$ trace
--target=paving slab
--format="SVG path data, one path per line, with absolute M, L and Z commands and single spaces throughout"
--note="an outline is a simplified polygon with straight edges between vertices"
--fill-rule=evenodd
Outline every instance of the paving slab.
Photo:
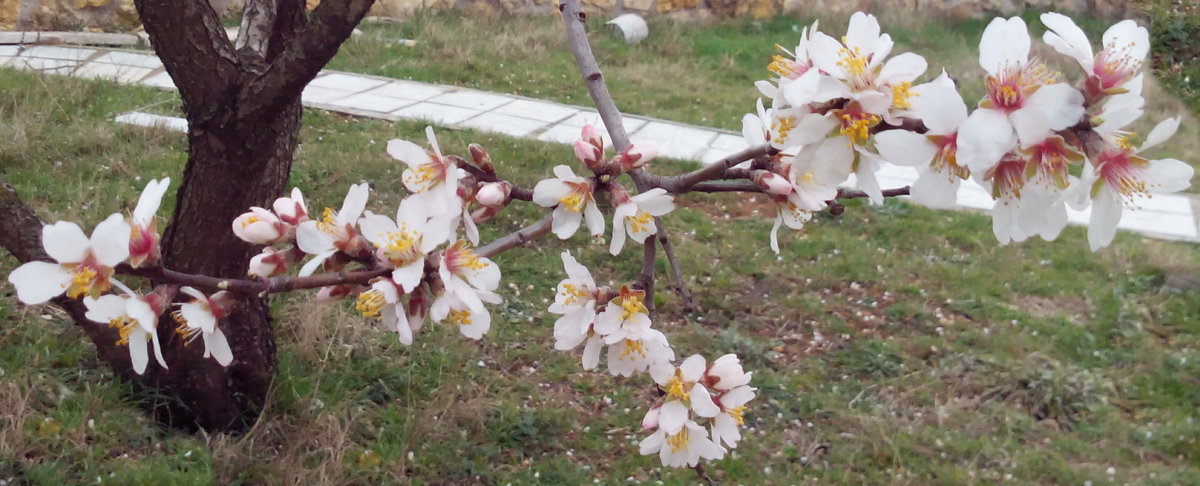
M 424 101 L 441 94 L 447 90 L 443 88 L 420 83 L 401 81 L 393 81 L 377 87 L 363 92 L 363 94 L 368 94 L 392 98 L 419 101 Z
M 460 124 L 465 127 L 477 129 L 484 131 L 499 133 L 515 137 L 525 137 L 546 126 L 547 122 L 493 112 L 488 112 L 466 120 Z
M 580 113 L 578 109 L 557 103 L 545 102 L 522 99 L 518 99 L 495 109 L 496 113 L 540 121 L 548 123 L 563 121 Z
M 151 73 L 154 69 L 126 65 L 91 62 L 80 67 L 73 75 L 79 77 L 95 79 L 105 79 L 117 81 L 122 83 L 131 84 L 137 82 Z
M 370 92 L 363 92 L 329 102 L 328 104 L 339 107 L 344 107 L 371 112 L 384 113 L 389 113 L 418 102 L 414 100 L 375 95 Z
M 320 76 L 312 80 L 308 85 L 311 86 L 347 91 L 355 93 L 364 91 L 387 84 L 388 81 L 379 79 L 340 73 L 328 73 Z
M 404 119 L 419 120 L 445 125 L 456 125 L 482 113 L 478 110 L 428 102 L 422 102 L 401 109 L 391 113 Z
M 488 111 L 509 103 L 516 101 L 513 97 L 482 92 L 470 90 L 452 90 L 431 98 L 428 101 L 435 103 L 482 111 Z

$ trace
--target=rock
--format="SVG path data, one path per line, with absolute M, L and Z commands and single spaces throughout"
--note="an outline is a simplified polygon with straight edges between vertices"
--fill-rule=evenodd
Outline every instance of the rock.
M 649 11 L 653 6 L 654 0 L 624 0 L 623 4 L 623 8 L 631 10 L 645 11 Z
M 657 12 L 662 13 L 673 12 L 678 10 L 695 8 L 698 4 L 698 0 L 659 0 L 657 4 Z

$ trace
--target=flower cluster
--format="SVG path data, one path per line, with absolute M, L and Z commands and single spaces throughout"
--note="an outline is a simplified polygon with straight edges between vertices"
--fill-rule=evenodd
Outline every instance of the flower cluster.
M 1179 120 L 1164 120 L 1136 147 L 1123 129 L 1142 115 L 1142 67 L 1150 45 L 1146 29 L 1129 20 L 1114 24 L 1103 36 L 1103 49 L 1095 54 L 1085 34 L 1067 17 L 1054 13 L 1042 14 L 1046 44 L 1078 61 L 1083 77 L 1075 86 L 1061 80 L 1062 75 L 1030 55 L 1031 41 L 1026 24 L 1018 17 L 992 20 L 983 33 L 979 57 L 988 93 L 970 113 L 949 76 L 944 72 L 929 82 L 916 84 L 928 66 L 922 57 L 907 52 L 889 58 L 894 44 L 873 16 L 859 12 L 852 16 L 846 34 L 840 41 L 817 30 L 817 23 L 805 29 L 795 50 L 776 56 L 767 69 L 778 77 L 755 84 L 773 105 L 766 109 L 760 99 L 757 113 L 744 116 L 742 133 L 751 145 L 769 143 L 782 152 L 768 167 L 756 167 L 754 180 L 779 206 L 775 229 L 782 223 L 797 230 L 836 193 L 836 187 L 854 175 L 859 187 L 877 204 L 883 196 L 874 174 L 883 162 L 917 168 L 919 177 L 910 190 L 914 201 L 932 207 L 953 207 L 960 183 L 970 177 L 991 190 L 994 200 L 993 231 L 1002 244 L 1036 235 L 1048 240 L 1056 238 L 1067 222 L 1067 207 L 1092 208 L 1088 234 L 1093 251 L 1110 243 L 1124 207 L 1134 208 L 1153 193 L 1175 192 L 1188 187 L 1194 170 L 1176 159 L 1151 160 L 1141 153 L 1172 135 Z M 776 231 L 772 230 L 771 247 L 778 252 Z
M 654 431 L 640 445 L 641 454 L 658 453 L 664 465 L 674 467 L 694 467 L 701 459 L 714 460 L 724 456 L 727 448 L 735 448 L 739 439 L 745 406 L 754 396 L 754 389 L 749 387 L 750 373 L 744 373 L 736 355 L 724 355 L 707 368 L 703 356 L 693 355 L 676 367 L 671 364 L 675 354 L 663 333 L 651 327 L 652 323 L 644 301 L 645 293 L 626 285 L 617 290 L 597 286 L 589 271 L 565 251 L 561 256 L 567 277 L 558 284 L 554 302 L 547 310 L 560 316 L 554 326 L 555 348 L 562 351 L 572 350 L 583 344 L 583 367 L 590 370 L 598 366 L 603 348 L 607 346 L 607 368 L 613 376 L 628 376 L 647 371 L 666 395 L 651 407 L 643 423 L 643 428 Z M 708 430 L 701 423 L 711 425 Z
M 552 231 L 561 239 L 570 238 L 584 221 L 592 237 L 602 237 L 605 230 L 604 216 L 598 207 L 595 194 L 606 189 L 613 207 L 613 232 L 609 247 L 612 255 L 619 255 L 627 238 L 643 244 L 649 236 L 657 234 L 656 218 L 674 210 L 673 198 L 659 187 L 633 196 L 613 180 L 614 176 L 644 167 L 658 152 L 653 146 L 633 144 L 609 160 L 604 161 L 604 140 L 590 124 L 581 129 L 581 138 L 573 143 L 576 159 L 595 175 L 586 177 L 576 176 L 569 166 L 561 165 L 554 167 L 555 178 L 540 181 L 534 188 L 533 203 L 552 209 Z

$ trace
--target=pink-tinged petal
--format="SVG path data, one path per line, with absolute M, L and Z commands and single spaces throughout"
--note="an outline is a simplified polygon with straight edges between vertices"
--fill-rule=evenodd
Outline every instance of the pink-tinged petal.
M 315 221 L 306 221 L 297 227 L 296 235 L 297 243 L 300 249 L 306 253 L 315 255 L 333 251 L 334 247 L 333 241 L 331 236 L 318 228 L 318 223 Z
M 310 276 L 321 267 L 324 262 L 336 252 L 335 250 L 330 250 L 325 252 L 316 254 L 312 259 L 303 265 L 298 274 L 298 276 L 303 277 Z
M 147 302 L 139 298 L 130 298 L 124 299 L 124 313 L 137 322 L 143 330 L 149 333 L 154 333 L 157 325 L 158 316 Z
M 1014 68 L 1026 63 L 1031 44 L 1026 25 L 1020 17 L 1013 17 L 1007 20 L 1000 18 L 994 18 L 985 29 L 980 42 L 980 65 L 990 74 L 995 74 L 1007 68 Z
M 644 417 L 642 423 L 643 430 L 653 429 L 657 429 L 658 427 L 661 405 L 656 405 L 649 410 Z
M 390 218 L 386 216 L 377 214 L 367 211 L 359 221 L 360 232 L 369 242 L 378 246 L 382 246 L 388 244 L 390 240 L 387 234 L 397 232 L 397 224 Z
M 403 288 L 405 293 L 411 293 L 420 283 L 423 274 L 425 259 L 418 259 L 410 263 L 395 269 L 392 274 L 392 280 Z
M 79 226 L 71 222 L 60 221 L 50 225 L 43 226 L 42 243 L 48 255 L 55 260 L 62 263 L 75 263 L 83 261 L 86 256 L 90 244 L 88 238 Z
M 431 126 L 426 126 L 425 132 L 427 137 L 427 141 L 435 153 L 439 157 L 443 156 L 441 151 L 433 129 Z
M 147 345 L 147 333 L 139 328 L 136 328 L 129 333 L 127 346 L 129 350 L 130 358 L 133 369 L 139 375 L 145 372 L 148 363 L 149 355 Z
M 477 226 L 469 213 L 465 213 L 462 218 L 464 229 L 464 233 L 467 237 L 467 241 L 474 245 L 479 245 L 480 234 Z
M 1052 47 L 1059 53 L 1072 57 L 1083 67 L 1086 72 L 1091 72 L 1095 57 L 1086 34 L 1067 16 L 1052 12 L 1042 14 L 1040 18 L 1043 24 L 1049 29 L 1043 36 L 1044 42 Z
M 1109 245 L 1114 238 L 1118 224 L 1122 216 L 1123 206 L 1117 197 L 1105 184 L 1099 190 L 1093 201 L 1088 229 L 1088 239 L 1091 250 L 1096 251 Z
M 582 365 L 585 370 L 595 369 L 598 365 L 601 351 L 603 347 L 603 339 L 598 336 L 594 336 L 588 340 L 585 346 L 582 357 Z
M 139 200 L 132 213 L 133 220 L 136 224 L 143 225 L 149 224 L 154 218 L 161 204 L 161 201 L 170 183 L 170 178 L 166 178 L 159 180 L 151 180 L 142 191 Z
M 12 284 L 17 291 L 18 299 L 23 303 L 29 305 L 41 304 L 64 293 L 72 279 L 73 275 L 60 265 L 47 262 L 36 261 L 26 263 L 11 272 L 7 281 Z
M 1061 130 L 1079 123 L 1084 113 L 1083 103 L 1084 99 L 1082 94 L 1075 88 L 1065 83 L 1058 83 L 1041 87 L 1026 99 L 1023 106 L 1038 108 L 1044 115 L 1051 130 Z
M 208 309 L 207 306 L 197 303 L 189 303 L 180 305 L 180 314 L 184 319 L 188 326 L 192 328 L 198 328 L 207 333 L 213 332 L 216 327 L 217 322 L 215 318 Z
M 944 74 L 933 82 L 916 86 L 912 90 L 916 96 L 910 98 L 914 115 L 922 120 L 929 130 L 929 134 L 946 135 L 959 131 L 959 127 L 966 119 L 968 114 L 966 106 L 952 81 Z
M 892 104 L 892 95 L 877 91 L 868 91 L 866 92 L 858 93 L 855 97 L 864 112 L 879 115 L 887 114 Z
M 967 166 L 972 172 L 981 174 L 999 161 L 1003 155 L 1016 147 L 1016 139 L 1007 116 L 997 110 L 977 109 L 964 122 L 958 131 L 956 154 L 959 164 Z
M 706 368 L 706 362 L 704 357 L 698 354 L 694 354 L 683 361 L 679 367 L 682 377 L 684 381 L 698 381 L 703 374 Z
M 1180 122 L 1180 117 L 1166 119 L 1157 124 L 1148 134 L 1146 139 L 1137 152 L 1141 152 L 1158 145 L 1170 138 L 1178 129 Z
M 113 319 L 126 315 L 126 298 L 124 297 L 112 294 L 105 294 L 96 299 L 86 295 L 82 301 L 87 309 L 85 316 L 86 318 L 92 321 L 103 324 L 108 322 Z
M 1105 103 L 1099 115 L 1102 122 L 1092 130 L 1103 136 L 1110 135 L 1127 126 L 1142 116 L 1145 100 L 1140 94 L 1143 75 L 1139 75 L 1125 85 L 1131 92 L 1111 96 Z
M 945 174 L 936 173 L 929 171 L 921 174 L 912 186 L 911 195 L 913 201 L 927 207 L 937 209 L 951 209 L 956 207 L 957 199 L 957 192 L 962 179 Z
M 552 213 L 552 232 L 561 239 L 568 239 L 577 231 L 583 220 L 583 216 L 579 213 L 570 211 L 564 206 L 557 206 Z
M 226 337 L 220 329 L 216 329 L 211 332 L 206 332 L 202 334 L 203 339 L 206 349 L 206 354 L 211 354 L 221 366 L 227 366 L 233 361 L 233 356 Z
M 1168 193 L 1181 191 L 1189 187 L 1195 171 L 1190 165 L 1179 160 L 1169 159 L 1151 160 L 1143 174 L 1144 180 L 1150 191 L 1158 193 Z
M 1119 49 L 1128 49 L 1122 53 L 1132 59 L 1140 61 L 1145 59 L 1151 47 L 1149 32 L 1145 27 L 1138 26 L 1135 21 L 1126 19 L 1113 25 L 1103 34 L 1102 41 L 1104 46 L 1115 46 Z
M 556 177 L 560 179 L 575 182 L 580 178 L 576 176 L 570 166 L 564 165 L 556 165 L 552 170 Z
M 689 416 L 688 408 L 680 401 L 676 400 L 670 400 L 663 405 L 660 412 L 659 421 L 659 427 L 668 434 L 675 434 L 681 429 L 688 420 Z
M 821 74 L 819 69 L 810 69 L 798 78 L 788 83 L 780 88 L 782 97 L 792 106 L 803 106 L 811 102 L 815 101 L 816 96 L 820 89 L 822 79 L 829 77 Z
M 692 409 L 698 416 L 709 418 L 717 416 L 721 411 L 706 388 L 699 384 L 695 384 L 689 393 L 689 396 Z
M 877 150 L 882 158 L 888 162 L 896 165 L 914 167 L 928 167 L 939 149 L 923 135 L 903 130 L 889 130 L 880 133 L 875 136 Z
M 727 409 L 731 409 L 746 404 L 755 397 L 755 389 L 748 386 L 738 386 L 723 394 L 720 399 L 721 406 Z
M 926 61 L 922 56 L 912 53 L 903 53 L 886 61 L 877 78 L 877 83 L 883 85 L 888 85 L 900 82 L 910 82 L 924 73 L 928 66 Z
M 208 297 L 204 293 L 199 290 L 189 286 L 184 286 L 180 288 L 181 292 L 196 300 L 201 301 L 207 301 Z
M 369 195 L 369 185 L 366 183 L 361 183 L 356 185 L 352 185 L 345 198 L 341 209 L 338 213 L 336 218 L 338 223 L 352 225 L 356 223 L 365 209 Z
M 392 157 L 403 162 L 411 168 L 416 167 L 430 162 L 430 158 L 427 151 L 423 148 L 412 142 L 405 140 L 395 139 L 389 141 L 387 145 L 387 153 Z

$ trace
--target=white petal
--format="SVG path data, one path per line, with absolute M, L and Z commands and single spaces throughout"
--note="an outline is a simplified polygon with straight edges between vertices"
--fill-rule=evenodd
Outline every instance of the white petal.
M 1061 54 L 1067 55 L 1075 59 L 1086 71 L 1090 73 L 1095 59 L 1087 36 L 1070 18 L 1064 15 L 1052 12 L 1042 14 L 1040 18 L 1043 24 L 1050 30 L 1044 33 L 1043 40 Z
M 60 265 L 47 262 L 36 261 L 23 264 L 9 274 L 8 281 L 16 288 L 19 300 L 28 305 L 41 304 L 64 293 L 74 275 Z
M 692 409 L 698 416 L 709 418 L 714 417 L 721 411 L 714 401 L 706 388 L 699 384 L 695 384 L 689 394 Z
M 682 377 L 684 381 L 698 381 L 703 374 L 706 368 L 706 362 L 703 356 L 698 354 L 694 354 L 683 361 L 679 367 Z
M 405 293 L 410 293 L 419 285 L 423 275 L 425 259 L 418 259 L 410 263 L 395 269 L 392 274 L 392 280 L 403 288 Z
M 1013 17 L 1007 20 L 1000 18 L 994 18 L 985 29 L 980 42 L 980 65 L 990 74 L 994 74 L 1004 69 L 1024 65 L 1028 58 L 1028 54 L 1031 44 L 1026 25 L 1020 17 Z
M 1088 239 L 1091 250 L 1096 251 L 1110 244 L 1115 235 L 1117 226 L 1122 216 L 1123 205 L 1106 185 L 1100 188 L 1093 202 L 1088 229 Z
M 159 180 L 151 180 L 146 186 L 140 195 L 139 200 L 132 214 L 133 220 L 137 224 L 144 225 L 153 220 L 161 204 L 161 201 L 170 183 L 170 178 L 166 178 Z
M 585 345 L 582 358 L 582 365 L 585 370 L 595 369 L 598 365 L 601 351 L 603 346 L 603 341 L 599 336 L 590 337 Z
M 382 246 L 387 245 L 390 241 L 387 234 L 392 233 L 397 231 L 397 224 L 389 217 L 372 213 L 368 211 L 359 221 L 360 232 L 369 242 L 378 246 Z
M 336 252 L 335 249 L 317 254 L 309 261 L 303 265 L 298 274 L 298 276 L 303 277 L 310 276 L 321 267 L 324 262 Z
M 1166 119 L 1157 124 L 1149 133 L 1145 141 L 1137 151 L 1141 152 L 1162 143 L 1174 135 L 1178 128 L 1180 123 L 1180 117 Z
M 162 353 L 162 347 L 156 332 L 150 332 L 151 341 L 155 357 L 160 366 L 167 370 L 168 367 Z
M 1188 164 L 1176 159 L 1151 160 L 1143 175 L 1144 179 L 1151 192 L 1166 193 L 1182 191 L 1191 185 L 1191 180 L 1194 175 L 1194 169 Z
M 316 221 L 306 221 L 297 227 L 296 235 L 297 243 L 301 250 L 306 253 L 315 255 L 332 251 L 334 248 L 333 241 L 330 235 L 319 229 Z
M 877 20 L 873 15 L 868 14 L 858 11 L 852 15 L 849 22 L 845 39 L 846 47 L 865 53 L 873 52 L 880 37 L 881 30 Z
M 552 217 L 552 232 L 561 239 L 568 239 L 577 231 L 582 222 L 583 218 L 580 213 L 573 212 L 560 205 L 553 210 Z
M 659 419 L 659 427 L 667 433 L 672 435 L 678 432 L 688 420 L 689 416 L 688 408 L 678 400 L 670 400 L 665 403 L 661 409 Z
M 147 366 L 149 357 L 147 348 L 148 344 L 147 339 L 148 335 L 145 331 L 139 328 L 134 328 L 128 337 L 128 347 L 132 366 L 135 372 L 140 375 L 144 373 Z
M 1135 21 L 1126 19 L 1113 25 L 1103 34 L 1102 41 L 1104 46 L 1114 46 L 1118 49 L 1128 49 L 1123 53 L 1129 58 L 1140 61 L 1145 59 L 1151 47 L 1149 33 L 1145 27 L 1139 26 Z
M 341 209 L 337 215 L 337 221 L 342 224 L 356 224 L 361 215 L 365 209 L 369 195 L 369 186 L 366 182 L 351 186 L 344 201 Z
M 593 236 L 600 236 L 604 234 L 606 223 L 603 215 L 594 201 L 588 201 L 584 208 L 584 216 L 589 233 Z
M 120 214 L 113 214 L 97 225 L 94 230 L 90 242 L 91 249 L 98 263 L 108 267 L 114 267 L 129 257 L 129 244 L 131 229 L 129 225 Z
M 926 136 L 903 130 L 889 130 L 880 133 L 875 136 L 877 150 L 882 158 L 888 162 L 897 165 L 915 167 L 928 167 L 938 150 L 936 146 L 928 140 Z
M 927 68 L 927 62 L 922 56 L 912 53 L 904 53 L 887 60 L 878 76 L 877 81 L 878 84 L 894 84 L 900 82 L 910 82 L 924 73 Z
M 957 198 L 957 191 L 962 180 L 955 177 L 930 171 L 921 174 L 911 187 L 911 196 L 913 201 L 926 207 L 938 209 L 951 209 L 956 206 Z
M 1016 146 L 1016 137 L 1006 116 L 997 110 L 976 109 L 961 126 L 958 133 L 956 153 L 959 163 L 966 166 L 974 173 L 982 173 L 997 163 L 1003 155 Z
M 945 135 L 958 131 L 960 126 L 967 117 L 967 108 L 952 81 L 943 74 L 938 80 L 914 87 L 912 91 L 915 95 L 911 100 L 913 113 L 929 128 L 930 134 Z
M 405 140 L 395 139 L 389 141 L 387 145 L 387 153 L 394 158 L 403 162 L 411 168 L 416 167 L 430 162 L 430 158 L 427 151 L 423 148 L 412 142 Z
M 98 298 L 84 297 L 83 301 L 87 310 L 85 317 L 90 320 L 102 324 L 106 323 L 115 318 L 126 315 L 126 298 L 117 295 L 107 294 Z
M 233 356 L 226 337 L 220 329 L 216 329 L 210 333 L 207 332 L 203 333 L 203 338 L 206 348 L 206 352 L 211 354 L 221 366 L 227 366 L 232 362 Z
M 1083 95 L 1075 88 L 1065 83 L 1057 83 L 1048 86 L 1044 86 L 1040 88 L 1024 101 L 1024 106 L 1036 107 L 1045 115 L 1047 123 L 1052 130 L 1061 130 L 1079 123 L 1084 113 L 1083 102 Z
M 72 222 L 60 221 L 50 225 L 43 226 L 42 239 L 43 246 L 50 257 L 61 263 L 74 263 L 81 262 L 86 256 L 89 246 L 89 240 L 80 227 Z

